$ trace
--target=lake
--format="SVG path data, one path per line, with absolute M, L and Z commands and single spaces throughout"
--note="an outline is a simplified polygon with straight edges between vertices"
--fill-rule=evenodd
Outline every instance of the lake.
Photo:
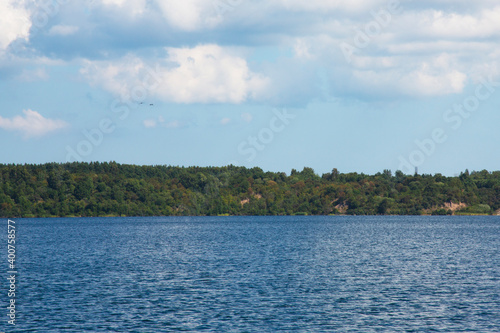
M 500 332 L 500 217 L 354 217 L 344 216 L 304 217 L 192 217 L 15 219 L 16 227 L 18 281 L 16 331 L 25 332 L 368 332 Z M 0 330 L 13 331 L 7 324 L 7 293 L 3 292 L 0 301 L 4 312 Z M 4 277 L 7 273 L 7 253 L 5 244 Z M 7 245 L 6 227 L 1 240 Z

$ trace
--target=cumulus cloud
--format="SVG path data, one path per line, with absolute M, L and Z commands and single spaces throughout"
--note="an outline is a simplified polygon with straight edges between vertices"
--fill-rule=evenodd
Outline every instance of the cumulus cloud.
M 393 71 L 376 71 L 372 70 L 366 71 L 354 71 L 353 76 L 356 88 L 361 88 L 373 93 L 374 92 L 384 95 L 392 94 L 412 96 L 435 96 L 459 93 L 463 91 L 467 77 L 466 75 L 458 71 L 454 70 L 445 71 L 440 74 L 435 74 L 429 71 L 428 67 L 424 64 L 421 68 L 410 72 Z
M 486 75 L 498 75 L 498 56 L 500 48 L 496 40 L 500 32 L 500 7 L 487 8 L 479 6 L 474 12 L 457 12 L 443 5 L 447 1 L 439 1 L 440 9 L 428 9 L 424 3 L 418 3 L 425 8 L 410 7 L 402 1 L 403 10 L 385 17 L 385 22 L 373 15 L 364 19 L 354 16 L 344 19 L 335 17 L 311 28 L 313 33 L 292 40 L 295 58 L 300 61 L 309 61 L 315 63 L 331 73 L 330 81 L 336 82 L 331 94 L 350 94 L 374 96 L 435 96 L 462 93 L 468 83 Z M 346 54 L 345 44 L 350 47 Z M 378 13 L 376 7 L 371 13 Z M 455 10 L 462 10 L 458 5 Z M 380 8 L 385 9 L 385 3 Z
M 311 46 L 307 44 L 306 40 L 301 38 L 297 38 L 294 44 L 293 49 L 294 47 L 295 56 L 298 58 L 306 60 L 311 60 L 315 58 L 312 55 L 309 51 L 310 47 Z
M 5 49 L 15 40 L 19 38 L 25 39 L 27 40 L 29 36 L 29 31 L 31 27 L 30 14 L 24 5 L 24 1 L 12 0 L 0 1 L 0 13 L 2 13 L 2 17 L 0 21 L 0 51 Z
M 71 35 L 75 33 L 79 30 L 79 27 L 75 26 L 67 25 L 54 25 L 49 31 L 49 35 L 55 35 L 66 36 Z
M 483 9 L 480 13 L 475 15 L 454 13 L 447 13 L 443 11 L 427 11 L 421 14 L 425 16 L 420 19 L 424 28 L 422 32 L 434 37 L 470 38 L 485 38 L 500 35 L 500 7 L 489 9 Z
M 121 9 L 123 13 L 127 14 L 130 16 L 137 16 L 142 14 L 145 12 L 146 0 L 101 0 L 103 5 L 108 8 Z
M 374 92 L 415 96 L 431 96 L 459 93 L 469 83 L 486 74 L 500 75 L 498 68 L 500 24 L 500 7 L 497 0 L 460 1 L 444 0 L 399 1 L 399 10 L 391 12 L 390 17 L 375 17 L 376 13 L 390 10 L 390 0 L 257 0 L 253 1 L 233 0 L 96 0 L 91 2 L 92 16 L 79 15 L 87 3 L 79 2 L 71 10 L 61 9 L 57 18 L 57 24 L 46 31 L 32 37 L 26 48 L 30 56 L 44 56 L 51 59 L 88 58 L 81 72 L 92 84 L 118 95 L 138 100 L 145 95 L 173 103 L 241 103 L 254 100 L 280 105 L 285 102 L 306 104 L 318 96 L 318 86 L 324 85 L 317 73 L 331 73 L 328 83 L 336 97 L 370 95 Z M 29 14 L 20 1 L 6 0 L 0 4 L 0 10 L 11 14 L 0 22 L 1 31 L 8 31 L 0 36 L 0 52 L 16 39 L 29 37 Z M 343 42 L 355 45 L 355 36 L 368 27 L 372 29 L 366 45 L 355 49 L 351 61 L 347 62 L 340 48 Z M 76 33 L 87 36 L 79 50 L 58 37 L 70 36 Z M 18 75 L 21 80 L 46 79 L 46 72 L 40 71 Z M 450 62 L 435 62 L 443 54 L 449 55 Z M 234 51 L 242 49 L 254 51 L 251 56 Z M 144 77 L 149 77 L 153 85 L 144 87 Z M 29 2 L 34 8 L 38 3 Z
M 249 98 L 256 99 L 263 93 L 269 82 L 267 78 L 262 75 L 251 72 L 244 58 L 232 54 L 222 47 L 213 44 L 200 46 L 193 48 L 169 48 L 169 61 L 176 63 L 178 67 L 162 72 L 163 81 L 159 88 L 159 95 L 167 96 L 173 101 L 182 103 L 201 102 L 241 103 Z
M 435 96 L 461 93 L 465 87 L 467 79 L 467 75 L 457 69 L 456 61 L 449 54 L 442 54 L 432 61 L 428 62 L 424 62 L 417 66 L 410 64 L 404 64 L 404 59 L 393 59 L 387 63 L 387 66 L 376 66 L 365 69 L 357 69 L 353 70 L 353 74 L 354 86 L 385 95 L 393 93 L 411 96 Z M 384 64 L 383 60 L 380 64 Z
M 16 116 L 12 118 L 4 118 L 0 116 L 0 128 L 5 130 L 21 132 L 25 138 L 40 137 L 54 131 L 68 127 L 69 125 L 65 122 L 61 120 L 56 120 L 45 118 L 38 112 L 29 109 L 27 110 L 23 110 L 24 116 Z
M 215 1 L 197 0 L 185 0 L 181 1 L 175 0 L 164 0 L 162 1 L 158 1 L 158 5 L 161 9 L 164 16 L 168 21 L 172 25 L 183 30 L 191 31 L 206 27 L 212 27 L 221 22 L 221 17 L 215 9 Z
M 221 12 L 217 10 L 217 1 L 224 4 L 224 0 L 205 1 L 207 0 L 159 0 L 155 1 L 135 0 L 101 0 L 103 7 L 108 10 L 118 10 L 125 15 L 136 18 L 147 15 L 150 15 L 152 11 L 159 10 L 164 20 L 172 26 L 180 30 L 188 31 L 192 31 L 214 26 L 221 22 Z
M 342 0 L 327 0 L 329 1 L 321 0 L 278 0 L 275 2 L 279 5 L 291 10 L 302 11 L 315 11 L 334 10 L 357 11 L 364 11 L 369 10 L 374 7 L 382 4 L 387 3 L 387 0 L 352 0 L 348 1 Z
M 81 72 L 93 85 L 99 85 L 109 91 L 124 97 L 133 95 L 144 86 L 146 91 L 142 94 L 149 94 L 165 101 L 180 103 L 241 103 L 250 99 L 257 99 L 264 94 L 270 80 L 261 74 L 254 73 L 250 70 L 245 59 L 220 46 L 211 44 L 198 46 L 193 48 L 168 48 L 168 57 L 162 61 L 162 65 L 150 66 L 143 60 L 134 56 L 129 56 L 119 61 L 107 62 L 88 62 Z M 152 83 L 146 87 L 145 80 Z

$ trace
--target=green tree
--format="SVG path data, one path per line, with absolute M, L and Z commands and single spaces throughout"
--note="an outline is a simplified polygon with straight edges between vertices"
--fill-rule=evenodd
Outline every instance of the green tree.
M 77 183 L 74 194 L 77 200 L 81 200 L 87 198 L 89 198 L 92 193 L 93 189 L 93 183 L 92 178 L 89 177 L 91 176 L 83 176 Z

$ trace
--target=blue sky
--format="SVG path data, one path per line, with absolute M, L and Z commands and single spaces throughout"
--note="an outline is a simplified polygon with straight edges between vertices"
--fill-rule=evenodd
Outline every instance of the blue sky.
M 75 0 L 31 1 L 5 0 L 0 3 L 0 133 L 0 163 L 33 163 L 79 161 L 116 161 L 120 163 L 216 166 L 232 164 L 287 172 L 309 166 L 319 174 L 331 171 L 375 173 L 387 169 L 412 173 L 415 166 L 422 173 L 457 174 L 464 170 L 499 170 L 500 114 L 500 6 L 496 0 L 461 1 L 303 0 Z

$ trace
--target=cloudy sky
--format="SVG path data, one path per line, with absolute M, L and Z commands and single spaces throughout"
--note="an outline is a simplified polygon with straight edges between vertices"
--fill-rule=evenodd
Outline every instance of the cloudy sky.
M 31 163 L 81 161 L 116 161 L 120 163 L 217 166 L 232 164 L 288 172 L 308 166 L 320 174 L 336 168 L 343 172 L 375 173 L 387 169 L 412 173 L 416 165 L 421 173 L 439 173 L 454 175 L 464 170 L 499 170 L 500 116 L 500 5 L 497 0 L 446 0 L 422 1 L 348 0 L 37 0 L 0 0 L 0 163 Z

